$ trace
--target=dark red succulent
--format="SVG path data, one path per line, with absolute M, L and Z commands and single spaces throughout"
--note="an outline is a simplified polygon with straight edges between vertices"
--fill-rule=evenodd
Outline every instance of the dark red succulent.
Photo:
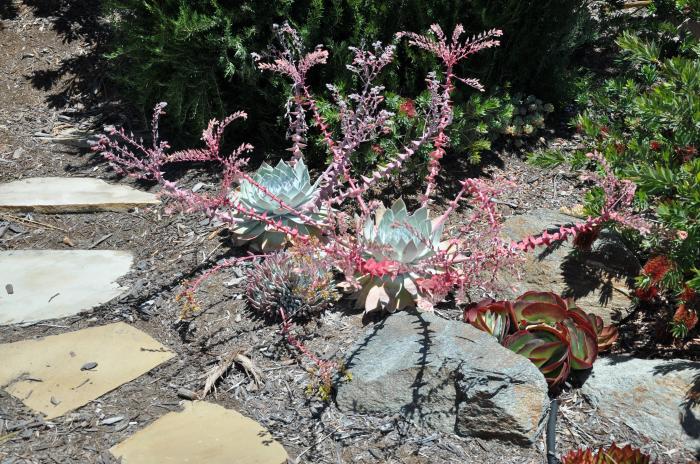
M 596 451 L 589 448 L 571 451 L 560 459 L 563 464 L 651 464 L 651 458 L 639 450 L 628 445 L 622 448 L 619 447 L 613 443 L 608 449 L 601 448 Z
M 599 351 L 609 349 L 618 337 L 617 328 L 609 326 L 605 328 L 601 318 L 592 314 L 587 314 L 573 303 L 551 292 L 527 292 L 512 302 L 487 300 L 471 305 L 465 310 L 464 319 L 474 326 L 494 336 L 507 348 L 529 359 L 541 370 L 551 388 L 559 385 L 568 377 L 571 370 L 591 369 Z

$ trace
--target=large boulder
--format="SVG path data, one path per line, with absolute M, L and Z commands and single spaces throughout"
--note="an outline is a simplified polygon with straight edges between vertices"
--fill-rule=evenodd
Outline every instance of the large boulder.
M 683 360 L 643 360 L 624 355 L 598 359 L 594 365 L 592 374 L 583 386 L 581 391 L 586 399 L 595 407 L 600 415 L 623 422 L 633 430 L 660 443 L 669 448 L 685 447 L 698 455 L 700 450 L 700 363 Z
M 449 321 L 430 313 L 399 312 L 378 323 L 359 340 L 351 351 L 346 362 L 352 376 L 352 382 L 339 382 L 336 401 L 341 410 L 382 415 L 400 414 L 420 425 L 437 430 L 468 436 L 501 439 L 524 445 L 532 444 L 541 432 L 548 405 L 547 384 L 542 374 L 529 360 L 501 346 L 495 338 L 460 321 Z
M 571 242 L 561 242 L 546 248 L 539 248 L 527 253 L 522 268 L 522 273 L 519 280 L 509 275 L 500 276 L 513 287 L 504 289 L 502 297 L 511 299 L 529 290 L 540 291 L 551 291 L 567 297 L 573 297 L 583 309 L 601 316 L 606 323 L 611 323 L 613 314 L 629 309 L 631 302 L 629 292 L 640 269 L 639 261 L 625 245 L 616 232 L 604 229 L 589 251 L 583 252 L 574 249 Z M 516 241 L 531 235 L 537 235 L 545 230 L 556 231 L 563 225 L 571 225 L 582 220 L 555 211 L 544 209 L 536 209 L 526 214 L 511 217 L 504 222 L 502 232 L 504 237 Z

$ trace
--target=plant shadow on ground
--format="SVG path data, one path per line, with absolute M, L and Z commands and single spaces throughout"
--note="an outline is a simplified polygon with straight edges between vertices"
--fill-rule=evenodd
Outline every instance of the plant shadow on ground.
M 95 104 L 105 103 L 108 91 L 105 81 L 106 66 L 102 55 L 105 43 L 109 36 L 109 30 L 101 21 L 101 2 L 89 0 L 22 0 L 23 4 L 32 10 L 36 17 L 49 19 L 51 27 L 60 37 L 65 44 L 80 41 L 85 43 L 87 53 L 62 59 L 57 65 L 46 69 L 34 70 L 28 78 L 36 89 L 55 92 L 46 98 L 51 108 L 64 108 L 80 103 L 86 108 L 94 108 Z
M 12 1 L 4 0 L 0 5 L 0 20 L 6 19 L 10 20 L 16 18 L 18 14 L 18 10 Z M 2 30 L 3 26 L 0 22 L 0 30 Z
M 105 57 L 110 37 L 110 29 L 102 14 L 102 2 L 98 0 L 9 0 L 0 12 L 0 17 L 14 18 L 22 8 L 29 9 L 33 17 L 46 19 L 63 44 L 79 44 L 80 53 L 70 52 L 54 62 L 28 71 L 25 77 L 35 89 L 46 92 L 45 100 L 49 108 L 61 110 L 79 122 L 89 119 L 89 131 L 101 132 L 103 125 L 110 124 L 145 134 L 146 120 L 127 104 L 121 101 L 119 93 L 108 77 L 109 64 Z M 94 167 L 105 162 L 101 157 L 90 157 L 81 168 Z M 80 150 L 79 155 L 84 156 L 87 150 Z M 72 166 L 68 165 L 65 171 L 70 172 Z

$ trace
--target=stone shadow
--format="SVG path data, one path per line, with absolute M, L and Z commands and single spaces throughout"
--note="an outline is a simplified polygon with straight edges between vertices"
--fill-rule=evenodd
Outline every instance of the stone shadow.
M 679 405 L 681 409 L 680 420 L 681 426 L 686 434 L 694 439 L 700 439 L 700 412 L 697 407 L 700 403 L 700 363 L 691 361 L 682 360 L 678 360 L 668 364 L 657 366 L 654 370 L 654 375 L 665 375 L 674 372 L 689 370 L 696 371 L 692 379 L 692 383 L 685 394 L 683 401 Z

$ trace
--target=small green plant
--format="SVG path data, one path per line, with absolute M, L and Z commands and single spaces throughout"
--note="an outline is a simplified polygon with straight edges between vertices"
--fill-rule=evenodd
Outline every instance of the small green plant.
M 601 318 L 593 314 L 587 314 L 570 300 L 566 301 L 554 293 L 546 292 L 526 292 L 513 302 L 487 300 L 471 305 L 465 310 L 464 319 L 475 327 L 496 337 L 503 346 L 530 359 L 542 372 L 551 388 L 555 388 L 567 379 L 571 370 L 579 370 L 591 368 L 599 352 L 610 349 L 618 336 L 617 328 L 611 326 L 605 327 Z
M 284 311 L 286 317 L 297 320 L 316 316 L 333 306 L 339 297 L 332 273 L 328 271 L 328 264 L 311 254 L 305 254 L 285 252 L 277 252 L 266 257 L 262 262 L 254 264 L 247 272 L 246 296 L 249 307 L 262 316 L 272 319 L 281 319 L 280 310 Z
M 310 368 L 306 370 L 310 376 L 310 381 L 305 388 L 305 392 L 308 397 L 317 397 L 322 401 L 326 402 L 330 401 L 333 390 L 333 381 L 330 370 L 322 371 L 315 368 Z M 347 368 L 342 360 L 338 360 L 335 365 L 336 379 L 342 382 L 352 382 L 352 373 Z
M 593 450 L 589 448 L 571 451 L 561 458 L 562 464 L 651 464 L 651 457 L 643 453 L 638 449 L 634 448 L 629 445 L 621 448 L 613 443 L 610 447 Z
M 511 101 L 511 106 L 513 110 L 506 126 L 502 128 L 502 133 L 512 141 L 516 147 L 520 147 L 524 144 L 524 140 L 535 136 L 539 131 L 545 127 L 545 120 L 548 114 L 552 113 L 554 110 L 553 104 L 546 103 L 532 95 L 524 98 L 520 95 L 515 95 Z

